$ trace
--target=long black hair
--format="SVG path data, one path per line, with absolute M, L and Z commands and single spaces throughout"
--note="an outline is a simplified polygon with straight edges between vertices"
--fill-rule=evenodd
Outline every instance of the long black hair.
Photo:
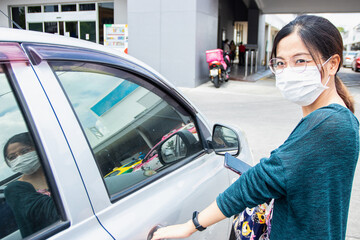
M 277 56 L 277 47 L 280 41 L 292 33 L 296 32 L 305 45 L 316 64 L 321 64 L 321 59 L 324 61 L 336 54 L 340 56 L 340 62 L 337 71 L 337 73 L 342 65 L 343 57 L 343 43 L 341 35 L 337 28 L 328 20 L 322 17 L 311 15 L 301 15 L 282 28 L 275 37 L 271 56 L 272 58 Z M 335 75 L 335 84 L 337 92 L 351 111 L 354 112 L 354 101 L 348 90 L 339 77 Z M 323 74 L 323 69 L 320 70 Z
M 32 147 L 34 147 L 34 143 L 29 133 L 27 132 L 22 132 L 24 133 L 20 133 L 13 136 L 8 140 L 4 146 L 3 150 L 3 154 L 6 164 L 9 166 L 7 155 L 8 146 L 11 144 L 16 143 L 20 143 L 27 146 Z

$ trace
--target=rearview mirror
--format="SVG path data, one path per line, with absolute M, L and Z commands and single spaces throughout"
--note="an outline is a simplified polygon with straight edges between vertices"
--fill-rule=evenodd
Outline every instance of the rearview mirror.
M 223 125 L 215 124 L 215 125 L 213 129 L 212 140 L 212 145 L 216 154 L 221 155 L 225 155 L 226 151 L 227 152 L 233 156 L 237 156 L 239 154 L 240 148 L 240 143 L 238 134 L 232 129 Z

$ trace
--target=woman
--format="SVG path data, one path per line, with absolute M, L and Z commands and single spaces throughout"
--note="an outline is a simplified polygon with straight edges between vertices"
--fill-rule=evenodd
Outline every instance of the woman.
M 253 207 L 266 201 L 271 198 L 275 198 L 270 235 L 271 239 L 345 239 L 347 220 L 351 190 L 354 174 L 359 152 L 359 122 L 353 114 L 355 105 L 346 88 L 336 74 L 342 64 L 342 52 L 343 48 L 341 35 L 336 28 L 327 20 L 321 17 L 306 15 L 298 17 L 283 28 L 275 37 L 270 65 L 271 70 L 275 73 L 277 86 L 285 98 L 298 104 L 302 107 L 303 117 L 286 141 L 277 149 L 273 151 L 268 159 L 261 159 L 260 163 L 246 172 L 231 186 L 217 197 L 216 201 L 187 223 L 161 228 L 154 235 L 153 239 L 170 238 L 184 238 L 225 218 L 241 212 L 247 207 Z
M 228 53 L 229 55 L 230 51 L 229 41 L 227 38 L 224 42 L 224 44 L 223 48 L 224 52 Z
M 5 190 L 5 197 L 6 201 L 14 213 L 15 218 L 23 238 L 53 223 L 59 219 L 54 203 L 50 196 L 50 194 L 45 176 L 35 149 L 34 144 L 29 133 L 21 133 L 14 136 L 8 140 L 4 147 L 3 153 L 6 164 L 15 172 L 18 172 L 23 174 L 18 180 L 9 184 Z

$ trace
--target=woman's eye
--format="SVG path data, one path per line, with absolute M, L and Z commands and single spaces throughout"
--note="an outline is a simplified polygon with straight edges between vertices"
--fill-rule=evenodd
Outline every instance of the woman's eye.
M 281 61 L 277 61 L 279 62 L 276 62 L 276 66 L 279 67 L 280 66 L 284 66 L 285 64 L 285 63 Z
M 14 160 L 16 157 L 16 155 L 8 155 L 7 158 L 9 160 Z
M 295 62 L 295 64 L 303 64 L 307 62 L 307 60 L 303 59 L 297 59 Z
M 23 155 L 31 151 L 31 148 L 25 148 L 20 151 L 20 155 Z

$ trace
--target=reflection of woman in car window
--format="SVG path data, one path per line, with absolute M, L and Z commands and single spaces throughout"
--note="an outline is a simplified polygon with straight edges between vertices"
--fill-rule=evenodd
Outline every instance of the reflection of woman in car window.
M 54 222 L 59 218 L 53 201 L 50 194 L 44 173 L 42 168 L 32 140 L 29 133 L 21 133 L 14 136 L 8 140 L 4 147 L 3 153 L 6 164 L 15 172 L 23 174 L 18 180 L 9 184 L 8 185 L 5 190 L 5 197 L 8 204 L 13 212 L 23 238 L 49 225 Z

